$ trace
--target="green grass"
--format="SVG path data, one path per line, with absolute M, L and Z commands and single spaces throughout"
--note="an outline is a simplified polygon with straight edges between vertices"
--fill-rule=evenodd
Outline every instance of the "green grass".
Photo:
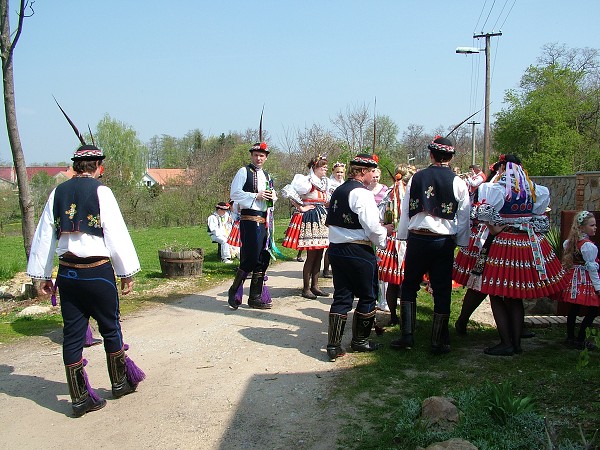
M 469 327 L 469 336 L 459 338 L 454 332 L 452 325 L 459 315 L 464 289 L 453 290 L 451 320 L 451 352 L 446 355 L 434 356 L 429 352 L 433 304 L 429 293 L 421 292 L 418 299 L 416 346 L 412 350 L 398 351 L 390 348 L 389 343 L 400 335 L 398 326 L 388 329 L 377 341 L 383 343 L 383 348 L 373 353 L 358 354 L 354 369 L 347 372 L 339 384 L 338 394 L 346 397 L 358 416 L 368 418 L 362 427 L 351 421 L 344 430 L 340 448 L 373 449 L 412 449 L 456 436 L 469 440 L 481 449 L 542 449 L 545 436 L 543 429 L 543 417 L 548 417 L 555 427 L 563 448 L 584 448 L 576 446 L 569 447 L 566 442 L 581 443 L 577 424 L 581 424 L 588 441 L 600 424 L 600 352 L 591 352 L 589 365 L 581 371 L 576 370 L 579 352 L 563 347 L 565 326 L 535 328 L 536 337 L 522 342 L 524 354 L 512 357 L 490 357 L 483 354 L 483 348 L 499 341 L 496 330 L 490 327 Z M 457 403 L 462 413 L 461 422 L 455 433 L 431 434 L 419 428 L 418 415 L 422 401 L 429 396 L 448 396 L 461 400 Z M 505 427 L 498 427 L 491 418 L 488 408 L 482 406 L 492 399 L 490 383 L 496 385 L 506 381 L 510 383 L 514 395 L 520 398 L 531 397 L 535 404 L 533 413 L 528 413 L 526 421 L 519 415 Z
M 142 269 L 135 277 L 134 295 L 121 296 L 121 314 L 127 315 L 153 303 L 173 301 L 183 295 L 201 291 L 221 282 L 233 278 L 237 264 L 227 265 L 221 263 L 217 250 L 217 245 L 211 242 L 205 226 L 140 229 L 130 231 Z M 187 280 L 166 290 L 159 290 L 168 280 L 161 273 L 158 251 L 173 244 L 204 249 L 203 276 Z M 0 343 L 35 334 L 43 334 L 53 327 L 62 326 L 60 314 L 52 315 L 50 319 L 45 316 L 23 321 L 15 316 L 24 307 L 17 307 L 12 312 L 2 314 L 0 324 Z M 22 237 L 17 233 L 7 233 L 0 236 L 0 246 L 4 251 L 3 257 L 0 261 L 0 282 L 10 280 L 15 274 L 26 270 L 26 262 Z M 284 219 L 276 222 L 275 231 L 276 242 L 281 243 L 289 221 Z M 295 251 L 278 246 L 283 254 L 290 259 L 295 256 Z M 16 320 L 23 326 L 14 327 Z

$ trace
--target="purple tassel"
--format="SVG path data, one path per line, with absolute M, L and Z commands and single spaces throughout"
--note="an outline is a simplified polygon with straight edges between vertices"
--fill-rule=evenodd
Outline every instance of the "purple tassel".
M 56 307 L 57 305 L 57 300 L 56 293 L 57 287 L 54 283 L 51 298 L 51 303 L 53 307 Z
M 84 368 L 83 370 L 83 374 L 86 388 L 91 399 L 95 402 L 99 402 L 101 399 L 95 391 L 91 386 L 86 372 Z M 88 363 L 86 359 L 83 359 L 83 366 L 85 367 Z
M 272 299 L 268 288 L 265 282 L 269 279 L 268 278 L 265 274 L 264 279 L 263 286 L 261 296 L 261 303 L 266 304 L 268 304 L 272 303 Z
M 86 331 L 85 344 L 87 346 L 91 346 L 93 343 L 94 345 L 94 340 L 91 328 L 88 323 L 88 326 Z
M 129 382 L 135 386 L 137 386 L 140 382 L 144 380 L 146 376 L 144 372 L 126 355 L 125 356 L 126 375 Z
M 244 276 L 244 280 L 241 283 L 236 292 L 234 299 L 236 304 L 238 305 L 242 305 L 244 283 L 248 274 L 247 273 L 245 278 Z
M 125 342 L 123 347 L 124 351 L 130 350 L 129 349 L 129 345 L 126 343 Z

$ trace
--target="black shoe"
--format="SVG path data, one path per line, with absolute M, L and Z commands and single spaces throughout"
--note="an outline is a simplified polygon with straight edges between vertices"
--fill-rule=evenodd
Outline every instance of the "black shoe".
M 312 292 L 309 290 L 307 291 L 303 290 L 301 294 L 302 297 L 305 298 L 310 299 L 312 300 L 317 299 L 317 295 L 316 295 Z
M 75 404 L 74 402 L 72 405 L 73 412 L 75 417 L 80 417 L 87 413 L 87 412 L 91 412 L 96 411 L 103 408 L 107 404 L 106 400 L 101 398 L 99 401 L 95 401 L 88 395 L 86 399 L 82 402 Z
M 332 273 L 330 270 L 323 270 L 322 277 L 325 278 L 333 278 Z
M 413 335 L 405 335 L 398 339 L 391 341 L 390 346 L 394 349 L 411 349 L 414 345 L 414 339 Z
M 462 323 L 459 318 L 454 324 L 457 335 L 462 336 L 466 336 L 467 334 L 467 325 Z
M 441 344 L 443 345 L 439 345 L 435 346 L 433 345 L 432 344 L 431 349 L 432 354 L 437 355 L 446 354 L 450 352 L 451 350 L 450 345 L 446 344 Z
M 508 344 L 504 344 L 500 343 L 492 347 L 488 347 L 484 349 L 484 353 L 488 355 L 495 356 L 514 356 L 514 349 L 512 345 Z
M 341 346 L 329 346 L 328 344 L 327 349 L 327 354 L 329 358 L 330 362 L 335 362 L 337 357 L 341 357 L 345 355 L 345 352 Z
M 523 339 L 532 338 L 536 336 L 536 333 L 527 328 L 523 327 L 521 335 L 521 339 Z
M 256 301 L 250 300 L 249 299 L 248 304 L 251 308 L 258 309 L 270 309 L 272 308 L 272 304 L 270 303 L 261 303 L 260 300 Z
M 351 341 L 351 347 L 353 351 L 358 352 L 369 352 L 377 350 L 380 346 L 380 344 L 368 340 L 365 342 L 359 342 Z
M 297 257 L 296 260 L 298 262 L 304 262 L 304 259 L 301 257 Z

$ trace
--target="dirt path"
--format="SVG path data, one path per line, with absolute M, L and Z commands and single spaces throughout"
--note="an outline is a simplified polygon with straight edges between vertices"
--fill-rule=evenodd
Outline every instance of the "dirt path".
M 109 402 L 105 408 L 78 419 L 73 419 L 61 356 L 62 330 L 57 330 L 49 336 L 31 338 L 10 346 L 0 344 L 0 448 L 38 449 L 67 448 L 151 448 L 172 449 L 187 448 L 210 449 L 334 449 L 340 424 L 335 424 L 335 406 L 327 391 L 351 362 L 351 355 L 334 363 L 328 362 L 324 350 L 327 338 L 327 315 L 331 297 L 308 301 L 299 296 L 301 263 L 287 262 L 273 266 L 268 283 L 275 303 L 271 311 L 255 311 L 245 306 L 233 312 L 226 304 L 226 284 L 173 303 L 163 304 L 126 318 L 122 323 L 124 335 L 131 348 L 129 354 L 148 375 L 136 393 L 117 400 L 112 400 L 103 347 L 99 346 L 84 350 L 84 355 L 90 362 L 87 369 L 92 385 Z M 332 292 L 331 280 L 322 280 L 326 291 Z M 479 313 L 484 322 L 489 313 L 484 306 Z M 351 334 L 348 328 L 343 344 L 349 344 Z
M 135 316 L 127 316 L 122 324 L 125 338 L 131 347 L 129 354 L 148 375 L 136 393 L 117 400 L 112 400 L 103 347 L 99 346 L 84 350 L 84 356 L 90 361 L 87 370 L 92 384 L 100 395 L 108 399 L 106 408 L 77 419 L 72 418 L 61 355 L 62 331 L 58 330 L 47 337 L 35 337 L 11 346 L 0 345 L 0 447 L 26 449 L 55 448 L 178 448 L 233 449 L 335 448 L 335 428 L 322 419 L 332 415 L 327 409 L 331 407 L 327 391 L 345 365 L 343 361 L 333 364 L 327 361 L 325 353 L 327 312 L 331 299 L 307 300 L 299 297 L 301 263 L 287 262 L 275 266 L 268 281 L 275 305 L 271 311 L 259 311 L 243 307 L 234 312 L 226 305 L 226 285 L 168 304 L 160 304 Z

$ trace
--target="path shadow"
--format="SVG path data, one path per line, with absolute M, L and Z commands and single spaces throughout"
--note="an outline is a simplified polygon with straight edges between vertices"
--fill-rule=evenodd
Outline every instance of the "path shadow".
M 63 395 L 69 390 L 66 382 L 57 382 L 48 380 L 37 376 L 16 374 L 14 372 L 14 367 L 6 364 L 0 364 L 0 392 L 12 397 L 17 397 L 29 399 L 42 407 L 68 416 L 72 416 L 72 410 L 70 401 L 58 398 L 59 395 Z

